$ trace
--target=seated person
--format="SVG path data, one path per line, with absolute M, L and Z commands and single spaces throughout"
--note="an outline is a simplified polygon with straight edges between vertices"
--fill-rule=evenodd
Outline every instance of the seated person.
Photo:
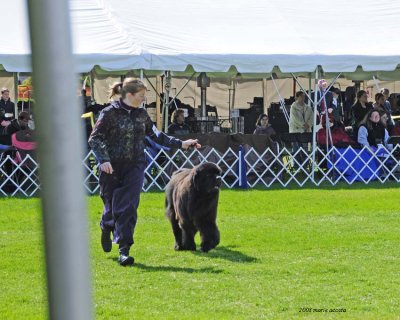
M 172 114 L 171 119 L 171 123 L 168 128 L 168 133 L 174 135 L 182 135 L 190 133 L 190 129 L 188 125 L 184 123 L 185 119 L 184 114 L 184 110 L 182 109 L 176 109 Z
M 379 111 L 372 109 L 366 114 L 364 118 L 361 122 L 358 131 L 357 142 L 363 146 L 367 146 L 369 148 L 374 147 L 378 147 L 379 144 L 382 144 L 388 147 L 387 142 L 389 138 L 388 132 L 380 120 L 380 116 Z
M 258 117 L 256 124 L 256 128 L 253 133 L 254 134 L 263 134 L 267 135 L 271 137 L 276 135 L 276 133 L 272 126 L 268 123 L 269 119 L 267 114 L 263 113 Z
M 385 100 L 384 95 L 381 93 L 376 93 L 375 96 L 375 102 L 373 104 L 373 108 L 379 110 L 384 110 L 384 106 Z
M 335 147 L 344 148 L 350 146 L 355 146 L 356 144 L 354 140 L 347 134 L 343 126 L 339 123 L 336 120 L 332 114 L 329 114 L 329 128 L 332 138 L 332 142 Z M 322 120 L 322 127 L 317 133 L 317 141 L 318 145 L 322 146 L 326 146 L 326 119 L 324 114 Z M 328 145 L 331 146 L 331 141 L 328 136 Z
M 352 125 L 354 134 L 356 135 L 361 122 L 364 118 L 367 113 L 372 109 L 373 109 L 372 105 L 368 103 L 368 95 L 366 91 L 362 90 L 360 90 L 357 94 L 356 103 L 351 107 L 352 121 Z
M 381 93 L 377 93 L 375 96 L 375 101 L 376 101 L 373 105 L 374 110 L 378 110 L 381 118 L 381 121 L 384 126 L 388 131 L 390 133 L 392 130 L 394 126 L 394 122 L 391 117 L 391 113 L 385 108 L 385 96 Z
M 6 145 L 10 145 L 12 144 L 11 139 L 12 134 L 18 131 L 24 130 L 29 128 L 28 125 L 30 118 L 29 112 L 23 111 L 19 113 L 18 119 L 14 119 L 8 122 L 10 123 L 5 127 L 0 127 L 0 144 Z

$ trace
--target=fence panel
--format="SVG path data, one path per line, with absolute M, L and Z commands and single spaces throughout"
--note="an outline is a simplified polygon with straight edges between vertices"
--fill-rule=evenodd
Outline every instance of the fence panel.
M 205 148 L 189 151 L 177 150 L 171 153 L 161 149 L 156 155 L 152 155 L 146 151 L 146 156 L 148 163 L 145 173 L 145 179 L 143 187 L 144 192 L 154 189 L 163 191 L 173 172 L 180 169 L 189 168 L 206 161 L 214 162 L 220 166 L 223 172 L 222 177 L 223 185 L 227 188 L 234 188 L 244 184 L 241 180 L 245 177 L 248 188 L 261 187 L 268 188 L 275 184 L 286 188 L 290 183 L 301 187 L 310 182 L 318 187 L 323 181 L 335 186 L 340 180 L 352 185 L 355 181 L 367 184 L 372 181 L 378 181 L 382 183 L 389 181 L 400 182 L 400 145 L 396 145 L 391 151 L 381 148 L 372 153 L 367 147 L 361 149 L 345 148 L 331 148 L 327 149 L 315 148 L 315 162 L 311 151 L 300 148 L 294 151 L 285 147 L 276 151 L 268 148 L 260 154 L 253 148 L 242 149 L 243 157 L 239 157 L 239 153 L 230 148 L 222 153 L 213 148 Z M 40 189 L 39 174 L 39 164 L 29 154 L 19 163 L 9 155 L 0 154 L 0 195 L 7 196 L 13 196 L 18 195 L 28 197 L 37 195 Z M 89 195 L 99 193 L 98 175 L 99 171 L 93 152 L 89 151 L 82 161 L 85 174 L 83 182 Z

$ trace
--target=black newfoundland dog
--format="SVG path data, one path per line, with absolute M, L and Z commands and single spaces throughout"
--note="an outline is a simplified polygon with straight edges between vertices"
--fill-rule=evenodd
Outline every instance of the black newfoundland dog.
M 194 239 L 195 235 L 199 230 L 201 238 L 201 251 L 206 252 L 214 248 L 219 244 L 220 238 L 216 222 L 217 210 L 220 186 L 221 186 L 221 169 L 214 163 L 207 162 L 199 165 L 191 169 L 183 169 L 175 172 L 166 187 L 166 215 L 170 221 L 175 238 L 175 250 L 196 250 L 196 245 Z

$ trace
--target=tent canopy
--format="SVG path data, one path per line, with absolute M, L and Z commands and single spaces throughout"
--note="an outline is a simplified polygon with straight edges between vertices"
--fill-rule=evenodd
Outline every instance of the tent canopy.
M 389 0 L 337 0 L 325 3 L 317 0 L 268 0 L 264 1 L 254 0 L 194 0 L 190 1 L 172 0 L 70 0 L 70 5 L 74 51 L 77 61 L 77 72 L 89 72 L 95 68 L 100 72 L 118 72 L 130 70 L 174 71 L 183 75 L 194 71 L 213 73 L 224 72 L 246 74 L 269 74 L 274 71 L 277 75 L 306 74 L 315 71 L 320 65 L 325 73 L 343 72 L 349 77 L 371 79 L 372 75 L 385 79 L 399 78 L 400 42 L 395 40 L 400 30 L 400 2 Z M 3 3 L 3 25 L 9 26 L 0 45 L 0 63 L 8 72 L 27 72 L 31 71 L 29 33 L 26 0 L 14 0 Z

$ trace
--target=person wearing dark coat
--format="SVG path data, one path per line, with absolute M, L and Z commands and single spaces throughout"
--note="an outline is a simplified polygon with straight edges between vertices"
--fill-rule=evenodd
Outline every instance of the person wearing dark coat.
M 182 109 L 178 109 L 174 110 L 171 116 L 171 123 L 168 128 L 168 133 L 174 135 L 182 135 L 187 134 L 190 132 L 190 128 L 185 122 L 184 110 Z
M 10 121 L 7 122 L 9 122 L 8 126 L 4 127 L 0 127 L 0 144 L 4 145 L 8 145 L 11 146 L 12 142 L 12 135 L 17 132 L 23 130 L 28 129 L 28 125 L 30 118 L 29 112 L 23 111 L 19 113 L 18 119 L 14 119 Z
M 104 204 L 103 212 L 100 224 L 101 230 L 101 244 L 104 252 L 110 252 L 112 248 L 111 232 L 113 235 L 113 241 L 119 245 L 119 264 L 123 266 L 131 265 L 135 262 L 133 257 L 129 255 L 130 248 L 134 242 L 133 235 L 137 219 L 137 209 L 139 204 L 140 192 L 143 186 L 144 174 L 146 168 L 145 143 L 146 136 L 148 136 L 159 144 L 170 147 L 186 149 L 191 146 L 201 147 L 194 138 L 183 141 L 169 136 L 157 130 L 145 109 L 140 107 L 144 101 L 147 88 L 143 82 L 130 78 L 126 78 L 123 83 L 118 83 L 113 86 L 112 90 L 121 96 L 120 100 L 114 102 L 108 107 L 102 110 L 88 141 L 99 164 L 100 177 L 99 175 L 100 195 Z
M 357 136 L 358 129 L 365 116 L 369 111 L 373 109 L 372 105 L 368 103 L 368 95 L 366 91 L 362 90 L 360 90 L 357 94 L 357 100 L 355 104 L 351 107 L 352 121 L 353 133 L 356 138 Z
M 254 134 L 263 134 L 267 135 L 271 137 L 276 135 L 276 131 L 274 129 L 268 122 L 269 122 L 269 118 L 267 114 L 263 113 L 258 117 L 256 124 L 256 128 L 253 133 Z
M 0 110 L 0 114 L 2 114 L 2 119 L 0 119 L 1 122 L 5 121 L 6 119 L 9 120 L 15 119 L 15 105 L 10 99 L 10 93 L 9 89 L 5 88 L 1 89 Z

